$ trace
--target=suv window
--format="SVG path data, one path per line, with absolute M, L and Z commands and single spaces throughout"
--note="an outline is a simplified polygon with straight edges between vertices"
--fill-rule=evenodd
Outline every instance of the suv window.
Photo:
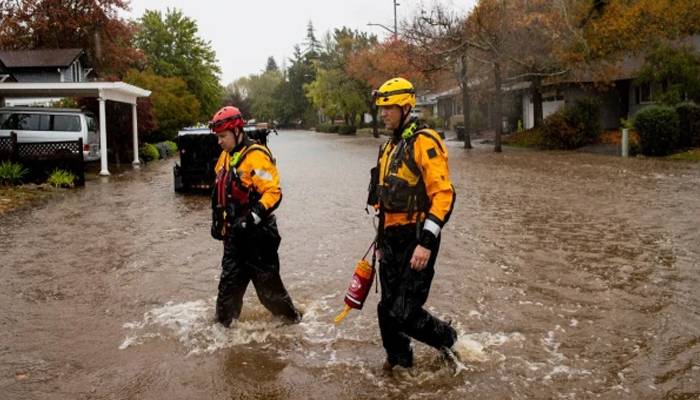
M 65 131 L 80 132 L 80 121 L 78 116 L 74 115 L 53 115 L 53 124 L 52 131 Z

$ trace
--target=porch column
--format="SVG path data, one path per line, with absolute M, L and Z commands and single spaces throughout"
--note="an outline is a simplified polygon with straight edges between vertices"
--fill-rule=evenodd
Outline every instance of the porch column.
M 137 118 L 137 106 L 136 101 L 132 104 L 132 114 L 133 136 L 133 147 L 134 159 L 132 163 L 134 165 L 138 165 L 140 164 L 138 151 L 139 147 L 138 139 Z
M 98 97 L 99 105 L 100 134 L 100 140 L 101 168 L 100 175 L 105 176 L 109 176 L 107 154 L 107 149 L 106 114 L 105 101 L 104 97 Z

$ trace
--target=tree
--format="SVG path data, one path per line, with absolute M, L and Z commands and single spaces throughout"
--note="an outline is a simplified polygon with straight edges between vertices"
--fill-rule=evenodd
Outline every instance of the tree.
M 654 48 L 659 42 L 677 39 L 700 32 L 700 8 L 695 0 L 641 0 L 629 1 L 553 0 L 561 15 L 569 16 L 561 20 L 568 28 L 564 31 L 565 39 L 570 45 L 560 53 L 560 57 L 570 65 L 580 66 L 573 72 L 592 74 L 598 79 L 605 81 L 610 72 L 623 57 L 630 54 L 638 54 Z
M 289 125 L 287 124 L 311 126 L 316 119 L 316 115 L 308 99 L 305 94 L 304 85 L 313 82 L 316 76 L 316 69 L 314 65 L 314 60 L 311 55 L 302 53 L 300 46 L 296 45 L 294 48 L 293 58 L 289 60 L 291 66 L 287 69 L 285 78 L 279 86 L 275 94 L 278 100 L 276 114 L 281 125 Z
M 224 92 L 223 100 L 221 106 L 236 106 L 241 112 L 244 119 L 252 119 L 252 114 L 250 100 L 246 96 L 245 91 L 240 86 L 239 80 L 226 86 Z
M 469 43 L 464 19 L 436 3 L 430 11 L 421 10 L 409 25 L 405 35 L 411 44 L 412 53 L 410 58 L 413 64 L 428 76 L 435 77 L 447 72 L 451 73 L 456 76 L 461 91 L 464 132 L 464 148 L 471 149 L 471 115 L 470 72 L 468 55 Z
M 399 76 L 407 79 L 417 85 L 424 79 L 425 75 L 413 65 L 407 62 L 407 55 L 410 54 L 407 42 L 392 38 L 384 42 L 375 44 L 351 54 L 348 58 L 345 68 L 349 76 L 366 84 L 370 88 L 376 89 L 388 79 Z M 373 134 L 378 138 L 377 123 L 377 110 L 371 97 L 367 95 L 366 99 L 368 107 L 372 111 L 373 123 Z
M 362 83 L 352 79 L 349 79 L 342 69 L 331 69 L 329 70 L 319 69 L 315 80 L 311 83 L 305 86 L 307 96 L 316 107 L 326 116 L 333 120 L 338 116 L 342 116 L 346 124 L 354 126 L 358 114 L 362 114 L 366 109 L 366 101 L 367 93 Z
M 274 57 L 270 56 L 267 61 L 267 64 L 265 70 L 266 72 L 275 71 L 279 71 L 279 69 L 275 60 Z
M 275 120 L 278 101 L 276 94 L 279 86 L 282 81 L 282 74 L 278 71 L 267 71 L 259 75 L 252 74 L 247 77 L 241 78 L 234 83 L 245 91 L 246 99 L 250 100 L 252 115 L 256 120 L 271 122 Z
M 128 0 L 103 0 L 99 1 L 89 0 L 18 0 L 18 1 L 0 1 L 0 48 L 7 50 L 14 50 L 48 48 L 82 48 L 86 50 L 97 72 L 105 79 L 119 79 L 127 69 L 141 61 L 142 57 L 139 51 L 131 46 L 131 42 L 134 30 L 131 24 L 119 17 L 119 12 L 128 10 Z
M 178 130 L 184 126 L 191 125 L 198 122 L 200 113 L 200 104 L 194 95 L 188 91 L 185 81 L 177 77 L 166 77 L 160 76 L 151 71 L 140 71 L 133 69 L 128 71 L 124 78 L 125 82 L 140 86 L 152 91 L 150 98 L 153 106 L 153 112 L 158 122 L 157 135 L 152 139 L 159 140 L 167 139 L 171 140 L 175 138 Z
M 304 43 L 305 47 L 304 51 L 309 57 L 313 58 L 317 58 L 321 51 L 321 45 L 315 35 L 315 32 L 312 21 L 309 21 L 307 27 L 307 34 L 306 39 Z
M 665 44 L 657 47 L 647 55 L 645 65 L 640 71 L 637 78 L 639 82 L 653 84 L 659 87 L 664 87 L 665 91 L 656 100 L 673 105 L 682 101 L 686 95 L 690 99 L 700 103 L 700 55 L 690 46 L 683 46 L 675 47 Z
M 198 29 L 195 21 L 183 15 L 181 11 L 176 9 L 168 9 L 164 15 L 159 11 L 147 10 L 139 20 L 139 29 L 134 41 L 137 47 L 143 51 L 147 58 L 148 66 L 155 74 L 168 77 L 179 77 L 185 81 L 189 90 L 197 99 L 201 106 L 199 118 L 206 120 L 215 112 L 220 103 L 223 90 L 219 83 L 218 76 L 221 71 L 217 63 L 215 52 L 211 48 L 211 43 L 198 37 Z
M 346 66 L 351 55 L 360 50 L 369 48 L 372 44 L 376 44 L 376 37 L 349 28 L 343 27 L 334 29 L 332 34 L 328 33 L 324 40 L 324 45 L 316 63 L 316 78 L 312 83 L 305 85 L 306 94 L 309 99 L 324 115 L 333 119 L 338 116 L 344 117 L 346 124 L 354 126 L 358 115 L 371 108 L 371 87 L 364 81 L 353 78 L 346 70 Z

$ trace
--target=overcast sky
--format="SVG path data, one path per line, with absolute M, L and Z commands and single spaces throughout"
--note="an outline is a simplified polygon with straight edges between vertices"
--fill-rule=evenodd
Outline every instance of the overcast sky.
M 131 0 L 131 12 L 126 18 L 138 19 L 147 8 L 165 11 L 168 7 L 181 9 L 185 15 L 195 20 L 198 24 L 200 37 L 211 42 L 222 70 L 221 83 L 225 85 L 240 77 L 259 72 L 264 68 L 268 57 L 272 55 L 280 66 L 292 55 L 294 45 L 299 44 L 305 39 L 308 21 L 312 21 L 319 40 L 327 31 L 343 26 L 377 34 L 381 39 L 390 34 L 380 27 L 367 26 L 368 22 L 383 24 L 391 28 L 393 24 L 393 0 L 231 0 L 227 1 L 201 0 Z M 414 15 L 421 2 L 417 0 L 399 0 L 397 11 L 399 21 Z M 441 3 L 465 14 L 477 0 L 441 0 Z M 433 2 L 423 2 L 429 6 Z

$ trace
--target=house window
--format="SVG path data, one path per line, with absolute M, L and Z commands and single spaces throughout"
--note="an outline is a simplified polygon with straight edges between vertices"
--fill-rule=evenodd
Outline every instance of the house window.
M 637 104 L 647 104 L 652 102 L 652 89 L 650 83 L 643 83 L 635 88 L 635 95 Z

